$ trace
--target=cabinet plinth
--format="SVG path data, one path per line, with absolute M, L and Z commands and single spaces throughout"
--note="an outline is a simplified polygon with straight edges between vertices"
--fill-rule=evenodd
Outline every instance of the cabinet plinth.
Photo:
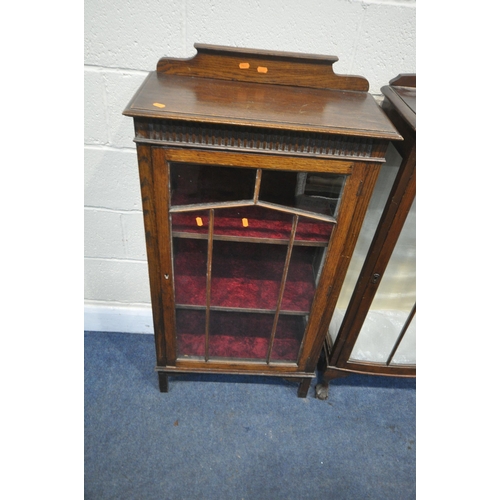
M 156 348 L 156 364 L 162 393 L 168 391 L 168 374 L 191 373 L 250 374 L 294 379 L 299 383 L 298 396 L 305 397 L 315 370 L 332 314 L 376 179 L 390 141 L 402 139 L 368 92 L 368 82 L 362 77 L 336 75 L 330 68 L 336 57 L 260 51 L 213 46 L 197 45 L 198 54 L 190 60 L 160 59 L 156 71 L 150 73 L 123 113 L 134 118 L 143 209 Z

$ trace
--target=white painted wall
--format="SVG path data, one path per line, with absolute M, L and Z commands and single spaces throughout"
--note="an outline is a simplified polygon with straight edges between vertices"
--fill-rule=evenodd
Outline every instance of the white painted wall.
M 337 74 L 356 74 L 366 77 L 370 83 L 370 92 L 380 95 L 380 88 L 397 74 L 416 72 L 416 23 L 415 0 L 263 0 L 251 2 L 240 0 L 212 0 L 208 1 L 178 0 L 165 1 L 157 0 L 85 0 L 85 122 L 84 126 L 85 170 L 85 232 L 84 265 L 85 330 L 152 332 L 149 289 L 139 186 L 132 121 L 121 113 L 149 71 L 153 71 L 160 56 L 189 57 L 195 54 L 194 43 L 203 43 L 262 49 L 334 55 L 340 57 L 334 68 Z

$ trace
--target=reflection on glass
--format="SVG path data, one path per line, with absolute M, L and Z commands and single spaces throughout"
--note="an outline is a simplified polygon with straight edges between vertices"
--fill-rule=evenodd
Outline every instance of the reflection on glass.
M 172 163 L 170 169 L 171 205 L 182 205 L 248 200 L 253 199 L 256 173 L 255 169 L 239 169 L 228 167 Z
M 386 362 L 399 335 L 416 301 L 416 199 L 411 208 L 397 242 L 388 265 L 376 293 L 369 312 L 358 337 L 351 354 L 351 359 L 378 362 Z
M 416 314 L 412 319 L 397 350 L 393 357 L 391 362 L 391 366 L 400 364 L 407 365 L 416 365 Z
M 329 334 L 333 341 L 336 339 L 338 333 L 362 267 L 367 256 L 368 250 L 385 206 L 400 165 L 401 158 L 397 152 L 391 144 L 388 149 L 387 156 L 387 161 L 382 165 L 363 223 L 349 266 L 341 291 L 331 322 L 329 330 Z
M 335 217 L 342 193 L 346 176 L 338 174 L 273 171 L 264 170 L 262 174 L 260 193 L 260 200 L 266 202 L 324 215 Z

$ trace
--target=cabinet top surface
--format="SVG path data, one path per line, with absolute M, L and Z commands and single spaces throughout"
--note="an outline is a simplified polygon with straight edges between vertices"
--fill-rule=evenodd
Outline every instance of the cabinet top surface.
M 404 118 L 414 131 L 416 131 L 416 75 L 412 74 L 410 75 L 401 75 L 390 82 L 390 85 L 385 86 L 381 89 L 384 97 L 388 99 L 398 113 Z
M 373 98 L 370 94 L 363 92 L 319 89 L 222 80 L 160 74 L 152 71 L 124 111 L 125 116 L 185 120 L 215 123 L 276 128 L 288 130 L 329 133 L 390 139 L 398 139 L 399 135 Z
M 335 74 L 331 65 L 337 61 L 336 57 L 196 44 L 197 55 L 189 59 L 160 58 L 155 72 L 150 73 L 124 111 L 126 116 L 272 128 L 285 130 L 348 135 L 388 139 L 402 139 L 397 131 L 368 92 L 368 81 L 362 77 Z

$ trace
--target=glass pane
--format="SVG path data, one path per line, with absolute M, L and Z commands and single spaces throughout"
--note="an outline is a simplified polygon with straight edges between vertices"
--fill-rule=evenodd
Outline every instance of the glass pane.
M 214 208 L 212 248 L 209 252 L 209 209 L 171 213 L 178 356 L 205 359 L 205 346 L 208 317 L 208 355 L 210 359 L 227 358 L 241 360 L 265 361 L 270 353 L 270 362 L 297 362 L 324 255 L 334 224 L 314 218 L 299 216 L 294 247 L 291 255 L 277 323 L 275 320 L 294 217 L 293 213 L 268 207 L 251 205 L 244 207 Z M 173 164 L 171 168 L 172 205 L 252 200 L 254 195 L 256 170 Z M 292 209 L 296 208 L 304 210 L 307 197 L 321 199 L 317 204 L 309 203 L 307 208 L 330 217 L 334 211 L 340 191 L 334 192 L 332 183 L 322 190 L 305 174 L 282 172 L 283 177 L 263 172 L 260 195 L 267 197 L 268 202 Z M 276 328 L 272 352 L 268 353 L 274 324 Z M 286 180 L 293 183 L 292 195 L 288 198 L 290 184 L 278 185 Z M 298 178 L 302 184 L 301 193 L 296 188 Z M 207 284 L 207 275 L 212 278 Z M 208 262 L 210 253 L 213 261 Z M 278 190 L 272 193 L 272 186 Z
M 308 242 L 308 244 L 317 244 L 325 247 L 328 244 L 332 230 L 334 226 L 331 222 L 326 222 L 300 216 L 295 240 L 298 245 L 301 242 Z
M 319 278 L 323 268 L 325 249 L 314 246 L 303 246 L 296 240 L 289 262 L 283 296 L 281 301 L 279 318 L 270 359 L 273 362 L 297 362 L 311 307 Z M 307 224 L 308 218 L 300 216 L 297 227 Z M 328 226 L 331 234 L 334 225 L 329 222 Z
M 185 236 L 194 238 L 199 237 L 206 238 L 208 234 L 209 218 L 209 211 L 188 211 L 190 212 L 174 213 L 171 214 L 172 230 L 174 236 Z
M 408 317 L 409 311 L 390 309 L 388 310 L 370 310 L 365 320 L 350 357 L 351 360 L 367 361 L 378 363 L 386 363 L 398 337 Z
M 228 236 L 234 238 L 251 238 L 268 240 L 288 244 L 292 228 L 293 214 L 283 212 L 266 207 L 255 206 L 240 207 L 217 209 L 213 233 L 217 236 Z M 332 222 L 327 222 L 300 216 L 295 239 L 297 243 L 311 244 L 317 246 L 327 246 L 333 227 Z M 192 222 L 195 217 L 190 215 L 188 219 Z
M 406 331 L 404 336 L 392 360 L 391 365 L 405 364 L 406 365 L 416 365 L 416 314 L 412 319 L 412 320 Z
M 217 209 L 215 213 L 216 217 L 214 223 L 214 235 L 227 236 L 241 238 L 252 238 L 278 240 L 287 244 L 289 240 L 292 226 L 293 215 L 262 207 L 256 206 L 250 206 L 246 207 L 241 207 L 222 209 Z
M 305 314 L 309 313 L 314 295 L 315 291 L 314 266 L 317 254 L 321 250 L 314 247 L 294 246 L 291 257 L 280 311 L 285 312 L 299 312 Z
M 171 205 L 179 205 L 246 200 L 253 199 L 256 174 L 256 170 L 238 168 L 189 164 L 180 164 L 172 163 L 170 169 Z
M 264 361 L 266 358 L 275 314 L 262 314 L 247 312 L 234 312 L 211 310 L 210 315 L 209 359 L 220 358 L 232 358 Z
M 307 315 L 298 315 L 280 314 L 277 326 L 270 360 L 273 362 L 297 362 L 298 357 L 307 322 Z
M 177 354 L 178 358 L 187 357 L 205 358 L 205 332 L 206 314 L 205 310 L 183 309 L 176 309 L 176 322 L 177 344 Z
M 207 264 L 207 240 L 180 238 L 173 238 L 173 260 L 174 266 L 175 300 L 175 305 L 185 305 L 206 307 L 206 286 Z
M 376 293 L 369 313 L 364 323 L 351 354 L 351 359 L 379 362 L 386 362 L 416 300 L 416 199 L 413 203 L 395 247 L 388 265 Z
M 259 199 L 263 201 L 320 214 L 335 217 L 342 193 L 346 176 L 338 174 L 272 171 L 264 169 L 262 176 Z
M 329 334 L 333 341 L 336 339 L 339 330 L 364 262 L 367 256 L 368 250 L 379 222 L 398 171 L 401 161 L 401 157 L 390 143 L 387 154 L 387 161 L 382 165 L 363 223 L 349 266 L 341 291 L 330 325 Z
M 216 240 L 213 244 L 213 252 L 211 298 L 211 306 L 250 309 L 275 310 L 277 305 L 278 297 L 286 256 L 287 247 L 283 245 L 276 245 L 257 243 L 243 243 L 230 241 Z

